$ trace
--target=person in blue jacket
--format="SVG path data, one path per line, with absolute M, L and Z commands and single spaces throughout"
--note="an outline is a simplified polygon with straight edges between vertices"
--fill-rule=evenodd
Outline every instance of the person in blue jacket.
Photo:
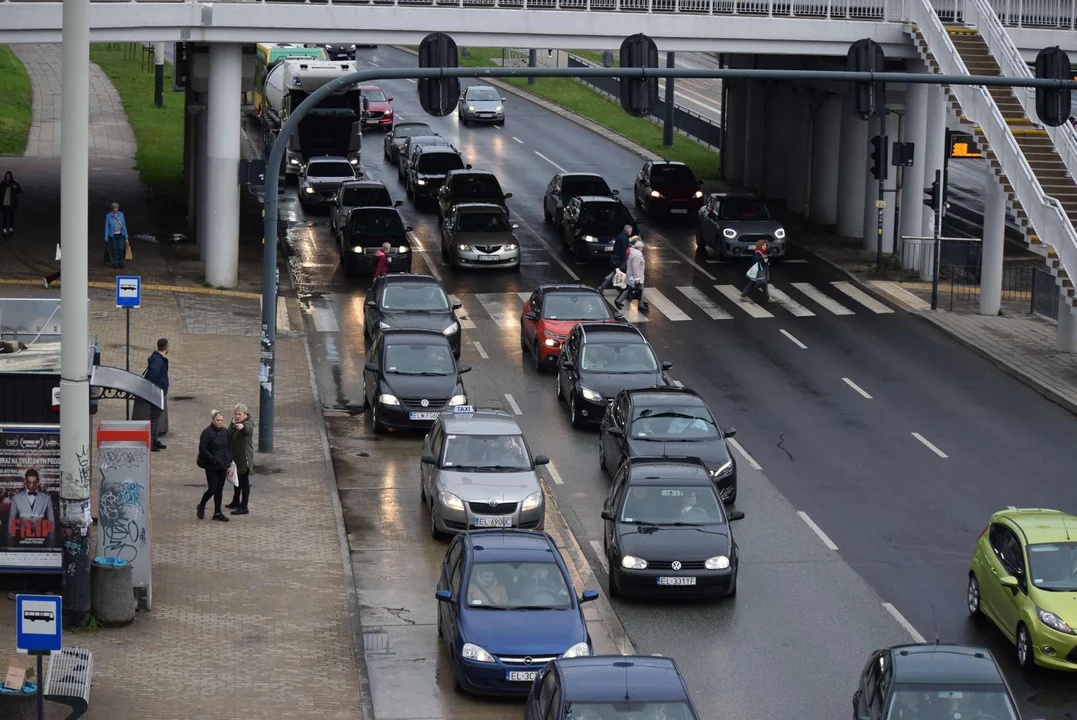
M 148 357 L 148 364 L 144 377 L 156 386 L 160 388 L 166 397 L 169 387 L 169 380 L 168 376 L 169 364 L 167 357 L 169 350 L 169 342 L 167 338 L 162 338 L 157 341 L 157 350 Z M 163 410 L 150 405 L 151 437 L 151 451 L 159 451 L 167 448 L 159 441 L 157 433 L 158 422 Z
M 119 203 L 113 202 L 111 208 L 111 212 L 106 215 L 104 234 L 109 250 L 110 263 L 112 268 L 123 268 L 128 237 L 128 232 L 124 214 L 119 208 Z

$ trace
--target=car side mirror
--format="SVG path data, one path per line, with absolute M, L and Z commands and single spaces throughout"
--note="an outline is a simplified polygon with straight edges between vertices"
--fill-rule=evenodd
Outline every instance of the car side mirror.
M 511 225 L 512 230 L 519 229 L 519 224 L 517 224 L 514 223 L 512 224 Z
M 372 300 L 367 300 L 364 307 L 372 309 L 376 308 L 376 301 Z
M 614 519 L 612 512 L 608 510 L 603 510 L 601 513 L 601 519 L 608 521 L 613 521 Z
M 466 164 L 465 167 L 465 169 L 470 170 L 472 169 L 472 165 L 470 164 Z
M 735 428 L 731 427 L 722 428 L 722 434 L 727 438 L 731 438 L 735 436 L 737 432 Z
M 391 102 L 395 99 L 392 97 L 388 97 L 387 100 L 387 102 Z
M 473 368 L 469 365 L 463 365 L 458 368 L 458 374 L 464 374 L 470 372 Z
M 998 581 L 1001 586 L 1008 588 L 1014 591 L 1018 590 L 1019 584 L 1017 578 L 1013 576 L 1008 575 L 1006 576 L 1000 577 Z
M 510 192 L 504 194 L 504 198 L 507 199 L 511 198 L 514 195 Z
M 534 459 L 534 463 L 536 466 L 543 465 L 548 465 L 550 461 L 550 458 L 544 455 L 537 455 Z
M 437 465 L 437 459 L 433 454 L 427 453 L 422 456 L 421 460 L 422 464 L 431 465 Z
M 379 366 L 375 363 L 371 362 L 367 362 L 365 365 L 365 370 L 367 371 L 376 373 L 379 372 Z
M 452 595 L 451 591 L 447 590 L 439 590 L 435 592 L 435 597 L 438 601 L 445 602 L 452 602 Z
M 532 311 L 525 314 L 524 317 L 526 319 L 533 322 L 537 322 L 539 319 L 538 313 Z
M 625 319 L 625 317 L 623 313 L 615 311 L 613 314 L 613 318 L 617 321 L 621 321 Z
M 458 301 L 452 303 L 452 308 L 453 310 L 457 310 L 462 308 L 462 303 Z
M 571 361 L 563 361 L 562 363 L 562 367 L 567 370 L 571 370 L 575 368 L 575 363 Z
M 611 437 L 623 437 L 624 433 L 620 428 L 610 426 L 607 431 Z
M 590 590 L 585 590 L 579 598 L 579 602 L 583 603 L 590 602 L 597 600 L 600 594 L 596 591 Z
M 369 108 L 369 98 L 363 96 L 362 101 L 362 108 L 363 112 L 367 112 Z
M 732 522 L 732 521 L 736 521 L 741 520 L 745 518 L 745 513 L 739 510 L 735 510 L 728 513 L 728 520 Z
M 398 207 L 403 205 L 403 201 L 401 200 L 395 201 L 394 206 L 394 207 Z
M 500 100 L 502 103 L 506 103 L 507 101 L 508 100 L 504 97 L 501 97 Z
M 406 226 L 405 228 L 406 232 L 411 232 L 414 230 L 413 226 Z
M 673 364 L 671 362 L 665 361 L 661 363 L 662 370 L 667 371 L 673 368 Z

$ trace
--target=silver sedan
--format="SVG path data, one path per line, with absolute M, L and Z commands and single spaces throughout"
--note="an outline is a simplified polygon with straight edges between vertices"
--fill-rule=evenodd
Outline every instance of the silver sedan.
M 442 226 L 442 255 L 454 267 L 508 267 L 519 270 L 521 261 L 520 244 L 514 233 L 519 225 L 510 223 L 504 208 L 493 203 L 463 203 L 453 206 Z

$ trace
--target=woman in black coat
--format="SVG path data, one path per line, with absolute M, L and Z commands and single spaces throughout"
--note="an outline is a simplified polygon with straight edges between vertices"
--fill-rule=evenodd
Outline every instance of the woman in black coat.
M 21 192 L 21 187 L 13 178 L 13 174 L 8 170 L 0 184 L 0 231 L 0 236 L 6 237 L 14 234 L 14 222 L 15 212 L 18 206 L 18 196 Z
M 211 424 L 202 431 L 199 442 L 198 465 L 205 469 L 208 488 L 197 507 L 198 519 L 204 519 L 206 505 L 211 498 L 214 500 L 214 511 L 213 520 L 226 522 L 230 519 L 222 513 L 222 496 L 227 471 L 232 462 L 228 429 L 224 427 L 224 414 L 214 409 L 211 415 Z

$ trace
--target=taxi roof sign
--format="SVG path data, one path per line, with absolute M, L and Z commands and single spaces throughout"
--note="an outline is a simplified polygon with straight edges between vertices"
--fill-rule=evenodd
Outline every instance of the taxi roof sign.
M 474 414 L 474 407 L 469 405 L 465 405 L 463 406 L 457 406 L 453 408 L 454 415 Z

